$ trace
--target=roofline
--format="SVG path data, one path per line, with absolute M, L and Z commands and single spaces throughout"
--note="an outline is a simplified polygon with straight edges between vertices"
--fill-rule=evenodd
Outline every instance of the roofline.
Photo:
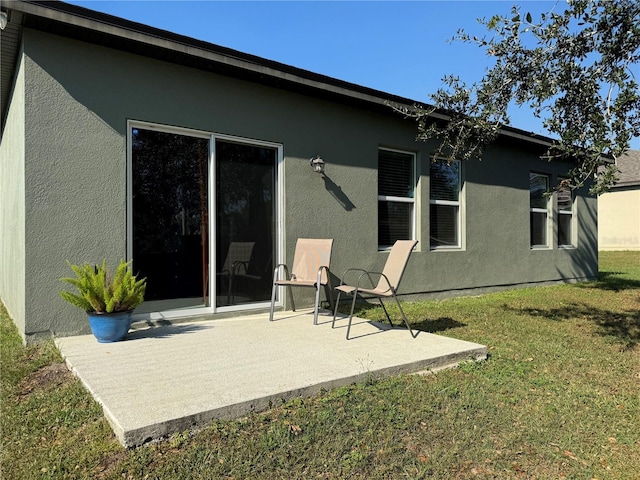
M 356 104 L 377 110 L 392 112 L 391 103 L 411 107 L 423 103 L 411 99 L 391 94 L 228 48 L 111 15 L 55 0 L 15 0 L 2 7 L 8 10 L 15 10 L 24 14 L 22 22 L 26 26 L 76 38 L 93 43 L 107 44 L 107 40 L 115 41 L 116 45 L 137 45 L 136 53 L 159 58 L 176 63 L 182 63 L 230 76 L 234 76 L 273 86 Z M 519 140 L 544 146 L 552 145 L 553 139 L 509 126 L 502 126 L 500 134 Z M 430 117 L 447 121 L 452 117 L 435 111 Z
M 612 190 L 619 189 L 631 188 L 640 186 L 640 180 L 635 180 L 633 181 L 624 181 L 615 183 L 611 188 Z

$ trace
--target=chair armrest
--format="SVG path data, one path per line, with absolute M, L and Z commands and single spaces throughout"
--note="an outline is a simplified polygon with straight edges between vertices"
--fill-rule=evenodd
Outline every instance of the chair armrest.
M 275 267 L 274 271 L 273 282 L 275 283 L 278 279 L 278 274 L 280 270 L 281 266 L 283 268 L 286 276 L 285 278 L 289 281 L 289 273 L 288 268 L 286 264 L 279 264 Z
M 352 272 L 367 272 L 363 269 L 353 268 L 349 268 L 351 269 L 347 269 L 343 274 L 341 278 L 341 285 L 347 284 L 346 283 L 346 276 Z
M 319 285 L 323 285 L 322 281 L 321 283 L 323 269 L 324 270 L 326 270 L 327 280 L 328 282 L 329 280 L 329 270 L 328 266 L 324 266 L 324 265 L 319 267 L 317 275 L 317 281 L 316 286 Z
M 249 262 L 247 262 L 237 261 L 232 264 L 231 274 L 235 276 L 239 274 L 240 273 L 239 271 L 242 266 L 244 269 L 244 273 L 246 274 L 248 270 L 248 268 Z
M 388 290 L 394 291 L 394 287 L 390 284 L 390 282 L 388 278 L 385 274 L 381 272 L 368 271 L 362 274 L 361 274 L 356 285 L 357 289 L 361 287 L 360 282 L 361 279 L 366 275 L 371 283 L 372 287 L 370 288 L 375 288 L 376 285 L 374 283 L 372 277 L 371 279 L 371 275 L 377 276 L 379 281 L 380 278 L 384 278 L 388 286 Z
M 371 284 L 372 289 L 375 285 L 372 278 L 371 279 L 371 274 L 376 274 L 379 272 L 371 272 L 364 269 L 352 268 L 345 271 L 341 281 L 341 286 L 346 284 L 345 280 L 347 275 L 353 272 L 359 272 L 361 273 L 357 278 L 355 286 L 360 289 L 360 282 L 362 278 L 366 276 L 369 280 Z

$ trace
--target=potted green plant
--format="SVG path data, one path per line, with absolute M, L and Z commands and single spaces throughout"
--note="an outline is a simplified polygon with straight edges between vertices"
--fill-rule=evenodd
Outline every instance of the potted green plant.
M 112 275 L 107 268 L 106 259 L 99 265 L 73 265 L 67 262 L 76 275 L 76 278 L 62 278 L 61 281 L 71 284 L 77 288 L 78 294 L 61 290 L 60 294 L 63 299 L 87 312 L 91 329 L 98 342 L 104 343 L 122 340 L 126 336 L 131 325 L 133 309 L 143 302 L 146 285 L 146 278 L 139 279 L 131 273 L 131 261 L 127 262 L 121 260 L 119 265 Z

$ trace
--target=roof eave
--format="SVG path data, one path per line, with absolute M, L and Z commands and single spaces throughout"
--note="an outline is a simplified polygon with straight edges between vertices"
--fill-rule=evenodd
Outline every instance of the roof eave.
M 146 25 L 59 1 L 27 0 L 15 0 L 6 8 L 21 12 L 24 26 L 74 38 L 213 72 L 304 94 L 337 101 L 391 114 L 395 112 L 390 108 L 390 104 L 412 107 L 421 103 L 404 97 L 394 95 L 234 50 Z M 546 146 L 551 146 L 552 139 L 507 126 L 500 130 L 501 135 L 525 142 Z M 430 114 L 434 119 L 449 120 L 448 115 L 437 112 Z

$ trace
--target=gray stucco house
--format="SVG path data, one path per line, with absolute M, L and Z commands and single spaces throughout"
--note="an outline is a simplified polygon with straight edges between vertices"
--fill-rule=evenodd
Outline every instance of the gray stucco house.
M 597 201 L 581 191 L 544 196 L 570 166 L 542 161 L 539 156 L 550 140 L 506 126 L 498 142 L 487 151 L 483 161 L 446 164 L 432 158 L 433 144 L 416 142 L 416 124 L 395 113 L 386 102 L 413 105 L 413 101 L 61 2 L 3 1 L 1 112 L 2 136 L 0 147 L 0 297 L 27 342 L 53 335 L 88 333 L 85 317 L 59 298 L 60 278 L 69 274 L 66 260 L 76 263 L 133 259 L 135 269 L 148 278 L 148 300 L 136 311 L 137 319 L 176 319 L 185 317 L 234 315 L 268 308 L 273 264 L 290 260 L 298 237 L 333 238 L 332 274 L 338 277 L 347 267 L 380 268 L 394 239 L 411 238 L 418 240 L 400 289 L 405 298 L 429 298 L 479 293 L 521 286 L 595 279 L 597 272 Z M 224 267 L 231 245 L 250 244 L 249 262 L 231 290 Z M 313 172 L 309 159 L 318 155 L 327 163 L 324 175 Z

